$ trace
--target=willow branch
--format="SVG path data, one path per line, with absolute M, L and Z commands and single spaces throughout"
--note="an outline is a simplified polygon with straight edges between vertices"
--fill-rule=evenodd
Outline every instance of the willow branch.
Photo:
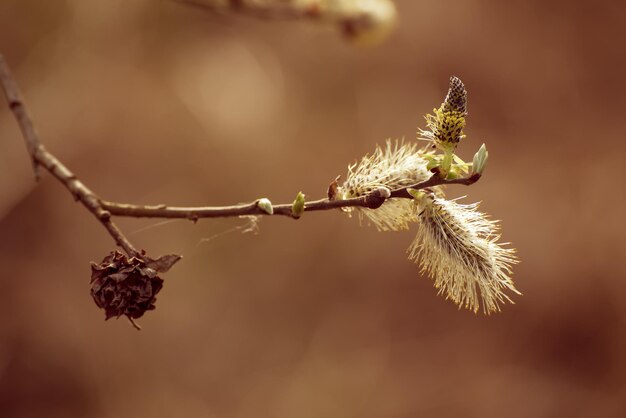
M 387 32 L 394 25 L 396 18 L 396 9 L 392 0 L 173 0 L 178 2 L 204 9 L 220 12 L 236 13 L 264 19 L 305 20 L 325 22 L 339 27 L 346 36 L 355 38 L 365 33 Z
M 202 218 L 272 215 L 299 218 L 301 214 L 294 215 L 292 211 L 293 203 L 273 205 L 271 214 L 261 207 L 258 200 L 253 202 L 229 206 L 189 207 L 179 207 L 164 205 L 137 205 L 103 200 L 84 184 L 62 163 L 42 145 L 18 88 L 2 55 L 0 55 L 0 81 L 9 105 L 21 129 L 35 169 L 43 167 L 68 189 L 71 194 L 87 208 L 106 229 L 118 245 L 126 251 L 129 256 L 140 256 L 140 254 L 112 221 L 110 216 L 118 216 L 140 218 L 181 218 L 196 221 Z M 390 191 L 384 188 L 377 189 L 364 196 L 347 199 L 334 199 L 328 198 L 305 202 L 304 212 L 320 211 L 352 207 L 359 207 L 377 209 L 387 200 L 393 198 L 413 198 L 407 190 L 412 189 L 417 190 L 452 184 L 470 185 L 479 180 L 481 174 L 474 174 L 466 178 L 454 179 L 444 179 L 436 169 L 434 173 L 427 181 Z
M 300 218 L 292 214 L 292 203 L 273 205 L 273 211 L 271 215 L 258 206 L 257 201 L 242 204 L 226 206 L 192 207 L 179 207 L 163 205 L 137 205 L 105 201 L 101 201 L 101 206 L 111 214 L 116 216 L 142 218 L 180 218 L 195 221 L 204 218 L 235 217 L 242 216 L 285 216 L 295 218 Z M 388 198 L 414 198 L 408 193 L 408 189 L 420 190 L 442 185 L 449 185 L 453 184 L 470 185 L 478 181 L 481 175 L 475 174 L 466 178 L 447 180 L 435 173 L 426 181 L 392 191 L 387 195 L 383 189 L 375 190 L 367 195 L 355 198 L 334 200 L 328 199 L 322 199 L 305 202 L 304 212 L 320 211 L 352 207 L 360 207 L 372 209 L 378 209 Z
M 15 117 L 25 139 L 27 148 L 33 162 L 36 178 L 39 179 L 39 168 L 43 167 L 65 186 L 71 194 L 87 208 L 106 229 L 120 247 L 124 249 L 129 256 L 139 256 L 138 252 L 110 218 L 111 214 L 103 208 L 97 195 L 87 187 L 62 163 L 42 145 L 19 89 L 11 74 L 10 70 L 3 56 L 0 53 L 0 82 L 9 106 Z
M 37 149 L 40 145 L 38 134 L 21 98 L 20 93 L 17 86 L 13 80 L 9 69 L 2 55 L 0 53 L 0 79 L 8 104 L 16 119 L 26 143 L 27 149 L 31 158 L 36 180 L 38 181 L 40 177 L 40 170 L 38 161 L 35 157 Z

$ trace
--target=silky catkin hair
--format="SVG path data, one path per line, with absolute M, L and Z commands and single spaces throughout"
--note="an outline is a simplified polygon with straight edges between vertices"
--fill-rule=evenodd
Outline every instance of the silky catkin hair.
M 489 219 L 482 213 L 478 211 L 478 204 L 465 205 L 438 197 L 428 192 L 418 192 L 414 201 L 414 210 L 419 222 L 417 235 L 408 250 L 409 258 L 419 264 L 424 272 L 434 279 L 436 288 L 459 306 L 477 312 L 481 306 L 485 314 L 501 310 L 499 304 L 506 302 L 514 303 L 504 292 L 509 291 L 519 294 L 511 279 L 511 265 L 517 262 L 513 249 L 507 248 L 496 242 L 499 238 L 497 222 Z
M 347 179 L 338 189 L 339 196 L 344 199 L 363 196 L 382 187 L 392 190 L 417 184 L 428 179 L 431 174 L 426 169 L 427 162 L 423 157 L 423 150 L 415 143 L 406 143 L 401 140 L 392 141 L 388 139 L 384 148 L 378 146 L 373 154 L 364 156 L 360 162 L 349 167 Z M 353 208 L 351 212 L 357 213 L 360 219 L 365 218 L 375 225 L 380 231 L 403 230 L 408 229 L 410 223 L 415 221 L 410 199 L 403 199 L 393 198 L 386 201 L 381 207 L 376 209 L 360 208 Z

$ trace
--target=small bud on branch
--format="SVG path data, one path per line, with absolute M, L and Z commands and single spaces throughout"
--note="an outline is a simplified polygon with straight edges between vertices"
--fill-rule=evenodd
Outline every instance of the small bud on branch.
M 262 198 L 257 201 L 257 206 L 267 214 L 269 215 L 273 215 L 274 213 L 273 207 L 271 201 L 266 198 Z
M 305 208 L 305 195 L 301 192 L 299 192 L 296 197 L 292 205 L 292 209 L 291 213 L 293 218 L 297 219 L 301 217 L 304 212 Z

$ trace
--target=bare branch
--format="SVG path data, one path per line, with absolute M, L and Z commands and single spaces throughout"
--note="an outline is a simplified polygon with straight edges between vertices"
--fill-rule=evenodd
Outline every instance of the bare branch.
M 2 84 L 9 107 L 14 114 L 26 142 L 27 149 L 31 158 L 36 180 L 39 180 L 40 174 L 39 165 L 35 157 L 36 151 L 40 144 L 38 136 L 33 123 L 21 98 L 19 90 L 16 84 L 12 79 L 11 74 L 5 61 L 0 53 L 0 83 Z
M 115 216 L 146 218 L 181 218 L 196 221 L 202 218 L 235 217 L 242 216 L 285 216 L 295 218 L 292 214 L 292 203 L 274 205 L 272 215 L 259 208 L 255 202 L 229 206 L 213 207 L 178 207 L 163 205 L 137 205 L 104 201 L 101 202 L 102 207 Z M 391 195 L 386 198 L 380 190 L 375 190 L 368 195 L 355 198 L 334 200 L 322 199 L 305 202 L 304 212 L 330 210 L 334 209 L 352 207 L 361 207 L 375 209 L 379 207 L 389 198 L 413 198 L 406 190 L 411 189 L 419 190 L 442 185 L 460 184 L 469 186 L 479 180 L 480 175 L 476 174 L 466 178 L 447 180 L 435 173 L 426 181 L 407 187 L 391 191 Z
M 40 141 L 34 125 L 4 57 L 0 53 L 0 81 L 9 105 L 21 129 L 37 175 L 38 166 L 42 166 L 48 171 L 68 189 L 75 199 L 81 202 L 102 224 L 120 247 L 124 249 L 129 256 L 139 256 L 140 254 L 110 219 L 111 214 L 102 207 L 99 198 L 88 188 L 63 164 L 53 155 L 44 148 Z

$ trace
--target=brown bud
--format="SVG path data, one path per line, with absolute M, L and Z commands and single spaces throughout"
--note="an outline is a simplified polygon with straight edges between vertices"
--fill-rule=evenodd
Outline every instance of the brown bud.
M 145 257 L 141 259 L 136 257 L 129 257 L 115 250 L 103 260 L 100 264 L 92 263 L 91 288 L 91 294 L 97 306 L 105 311 L 105 319 L 125 315 L 131 320 L 141 317 L 146 311 L 155 309 L 156 296 L 163 286 L 163 281 L 157 274 L 166 271 L 181 258 L 176 255 L 167 255 L 155 260 Z
M 340 180 L 341 176 L 342 175 L 338 175 L 330 184 L 328 187 L 327 192 L 327 196 L 329 200 L 337 200 L 338 198 L 338 181 Z

